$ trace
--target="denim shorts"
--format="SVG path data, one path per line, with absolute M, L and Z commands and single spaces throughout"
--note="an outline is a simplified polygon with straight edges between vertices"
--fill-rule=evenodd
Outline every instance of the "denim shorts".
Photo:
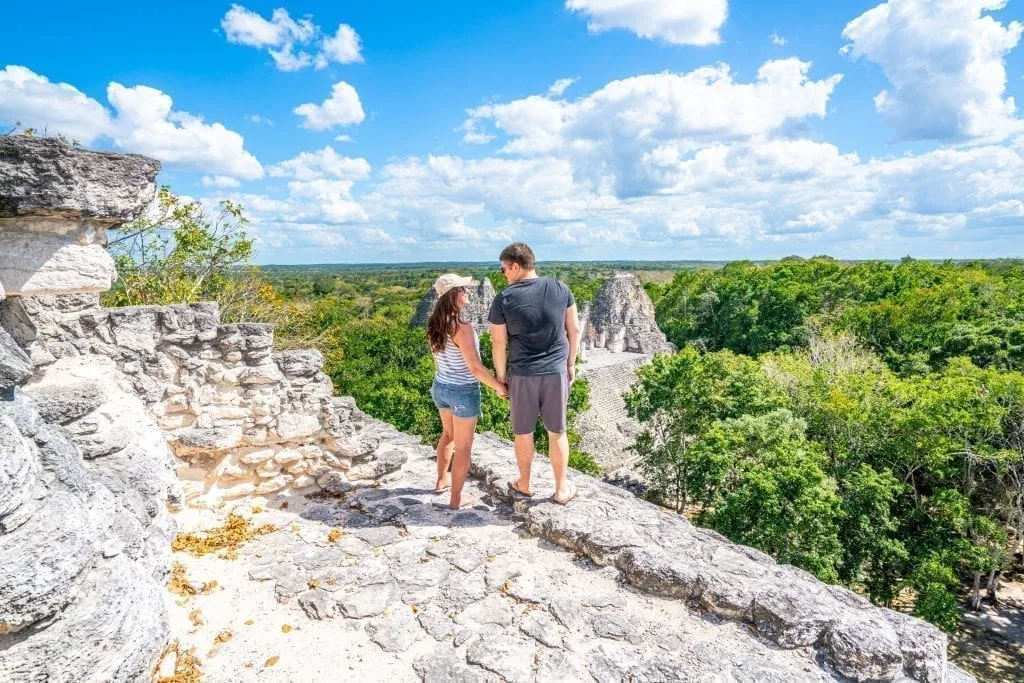
M 445 384 L 434 380 L 431 387 L 431 396 L 437 408 L 451 411 L 454 416 L 460 418 L 478 418 L 481 414 L 481 391 L 479 383 L 461 384 Z

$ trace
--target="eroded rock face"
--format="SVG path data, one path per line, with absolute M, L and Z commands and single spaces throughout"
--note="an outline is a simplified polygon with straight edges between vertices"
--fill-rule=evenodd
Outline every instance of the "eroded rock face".
M 140 156 L 91 152 L 72 146 L 58 138 L 33 138 L 22 136 L 0 136 L 0 287 L 9 295 L 39 295 L 66 292 L 100 292 L 109 289 L 116 275 L 113 261 L 104 249 L 107 229 L 137 218 L 156 193 L 154 181 L 160 166 L 157 161 Z
M 598 291 L 592 303 L 582 315 L 583 330 L 582 341 L 584 348 L 606 348 L 614 353 L 623 351 L 650 354 L 675 350 L 657 326 L 653 303 L 637 277 L 631 273 L 617 272 L 610 277 Z
M 0 322 L 8 327 L 39 368 L 74 359 L 105 358 L 128 377 L 132 389 L 152 415 L 177 456 L 185 461 L 180 471 L 187 503 L 208 506 L 252 495 L 275 496 L 310 493 L 337 484 L 337 476 L 354 481 L 379 478 L 400 468 L 405 458 L 379 436 L 388 432 L 377 422 L 355 409 L 351 400 L 334 398 L 331 380 L 323 373 L 323 355 L 317 350 L 273 351 L 274 335 L 271 325 L 251 323 L 220 324 L 218 307 L 212 303 L 108 309 L 100 307 L 97 295 L 71 294 L 20 298 L 0 302 Z M 79 410 L 78 403 L 96 388 L 87 383 L 39 396 L 45 412 L 68 415 Z M 118 448 L 123 435 L 101 420 L 81 447 L 85 458 L 97 457 Z
M 72 146 L 58 138 L 36 138 L 14 135 L 0 137 L 0 225 L 10 225 L 14 219 L 28 219 L 18 225 L 39 226 L 56 223 L 60 218 L 69 224 L 87 221 L 96 226 L 108 227 L 135 219 L 156 195 L 155 178 L 160 169 L 159 161 L 138 155 L 94 152 Z
M 463 319 L 472 325 L 479 335 L 485 332 L 489 329 L 488 316 L 496 291 L 488 278 L 471 283 L 470 302 L 463 312 Z M 416 327 L 424 327 L 438 299 L 435 291 L 432 287 L 420 302 L 414 315 L 411 326 Z
M 162 596 L 174 527 L 167 505 L 181 501 L 172 456 L 156 425 L 140 402 L 125 389 L 113 364 L 71 362 L 51 366 L 50 372 L 32 378 L 35 387 L 25 387 L 24 355 L 7 333 L 0 334 L 0 376 L 16 377 L 18 385 L 0 393 L 0 680 L 100 680 L 131 681 L 144 679 L 166 643 L 169 628 Z M 89 443 L 96 424 L 105 421 L 121 437 L 115 446 L 88 462 L 80 447 Z M 42 413 L 32 396 L 33 388 L 40 393 Z

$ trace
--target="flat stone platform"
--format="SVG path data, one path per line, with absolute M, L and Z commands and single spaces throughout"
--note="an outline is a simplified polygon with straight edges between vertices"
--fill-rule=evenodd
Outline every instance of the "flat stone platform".
M 845 590 L 826 587 L 798 570 L 780 566 L 757 552 L 737 546 L 601 482 L 578 475 L 580 496 L 564 508 L 550 501 L 550 477 L 545 460 L 538 458 L 535 500 L 510 500 L 505 483 L 513 468 L 508 444 L 482 435 L 475 450 L 474 475 L 466 491 L 482 498 L 475 508 L 452 513 L 432 490 L 435 468 L 429 447 L 411 446 L 408 464 L 377 487 L 356 489 L 334 498 L 289 498 L 286 510 L 271 500 L 255 515 L 251 503 L 236 509 L 259 524 L 274 524 L 278 530 L 249 542 L 233 560 L 177 554 L 195 584 L 217 578 L 217 589 L 184 600 L 168 593 L 174 635 L 184 646 L 195 645 L 207 680 L 570 681 L 804 681 L 843 680 L 837 668 L 889 666 L 890 680 L 904 679 L 907 666 L 959 681 L 960 671 L 945 664 L 945 637 L 921 622 L 870 606 Z M 178 516 L 184 530 L 208 528 L 221 523 L 226 512 L 187 510 Z M 793 589 L 815 601 L 846 600 L 849 604 L 826 615 L 783 599 Z M 830 632 L 856 636 L 831 645 Z M 834 620 L 850 622 L 845 631 Z

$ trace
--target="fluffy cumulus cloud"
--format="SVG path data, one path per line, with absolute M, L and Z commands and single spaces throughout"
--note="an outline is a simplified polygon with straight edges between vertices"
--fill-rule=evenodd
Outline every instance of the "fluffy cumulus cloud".
M 317 131 L 327 130 L 337 126 L 344 126 L 361 123 L 365 118 L 365 114 L 357 92 L 354 87 L 343 81 L 338 81 L 332 88 L 330 96 L 321 104 L 307 103 L 298 106 L 292 111 L 303 119 L 301 127 Z
M 475 136 L 500 140 L 499 154 L 472 159 L 446 154 L 406 158 L 386 164 L 368 190 L 357 198 L 371 222 L 396 239 L 416 239 L 416 252 L 404 251 L 405 256 L 486 258 L 511 239 L 526 239 L 544 253 L 567 257 L 724 257 L 744 250 L 764 256 L 835 249 L 851 255 L 893 256 L 893 251 L 925 244 L 933 256 L 947 250 L 941 245 L 999 234 L 1009 240 L 1024 222 L 1024 138 L 1005 145 L 987 143 L 884 158 L 865 158 L 816 138 L 809 124 L 826 114 L 840 75 L 812 76 L 811 65 L 794 59 L 765 62 L 752 81 L 739 80 L 724 66 L 706 67 L 685 73 L 648 74 L 613 82 L 571 101 L 546 93 L 471 109 L 461 131 L 468 143 Z
M 719 31 L 727 17 L 727 0 L 566 0 L 565 5 L 568 10 L 579 13 L 587 18 L 588 29 L 594 33 L 617 29 L 626 29 L 643 38 L 662 40 L 671 44 L 700 46 L 720 43 Z
M 114 82 L 108 84 L 107 97 L 113 111 L 66 83 L 54 83 L 22 66 L 9 65 L 0 72 L 0 122 L 10 124 L 15 122 L 52 134 L 61 134 L 85 144 L 93 144 L 100 140 L 110 140 L 117 149 L 152 156 L 172 166 L 246 179 L 263 177 L 263 168 L 254 156 L 245 150 L 243 137 L 219 123 L 207 124 L 201 117 L 173 109 L 172 97 L 159 90 L 141 85 L 130 87 Z
M 282 248 L 305 249 L 321 256 L 324 248 L 340 249 L 357 244 L 365 233 L 364 227 L 369 219 L 367 212 L 353 196 L 353 188 L 357 182 L 369 177 L 372 168 L 366 159 L 347 157 L 339 154 L 329 145 L 319 150 L 302 152 L 296 156 L 267 167 L 268 176 L 286 181 L 284 187 L 271 190 L 266 194 L 223 194 L 219 196 L 233 199 L 244 206 L 251 220 L 253 233 L 260 241 L 263 260 L 273 262 L 272 249 Z
M 317 69 L 323 69 L 333 62 L 344 64 L 362 62 L 361 41 L 354 29 L 346 24 L 340 24 L 334 34 L 324 34 L 320 26 L 316 25 L 309 16 L 295 21 L 284 8 L 275 9 L 269 19 L 236 3 L 226 13 L 221 21 L 221 27 L 229 42 L 267 50 L 279 71 L 295 71 L 313 65 Z
M 1019 43 L 1024 26 L 1019 22 L 1001 23 L 986 12 L 1004 8 L 1008 0 L 890 0 L 871 9 L 848 23 L 842 34 L 849 42 L 843 50 L 854 58 L 863 58 L 881 66 L 893 87 L 877 93 L 875 107 L 901 136 L 908 139 L 999 139 L 1024 130 L 1024 122 L 1017 116 L 1014 98 L 1005 96 L 1007 75 L 1004 63 L 1005 55 Z
M 204 176 L 201 180 L 201 185 L 204 187 L 210 187 L 224 189 L 228 189 L 240 187 L 241 183 L 236 179 L 229 176 L 219 176 Z

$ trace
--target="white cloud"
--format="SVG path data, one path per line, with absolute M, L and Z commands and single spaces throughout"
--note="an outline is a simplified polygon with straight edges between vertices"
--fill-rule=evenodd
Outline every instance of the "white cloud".
M 361 179 L 367 177 L 372 169 L 366 159 L 341 156 L 331 146 L 326 146 L 322 149 L 314 152 L 302 152 L 293 158 L 266 168 L 271 177 L 292 177 L 301 181 L 312 180 L 324 177 L 329 177 L 341 179 Z
M 201 181 L 202 187 L 211 187 L 225 189 L 230 189 L 239 187 L 241 185 L 240 181 L 229 176 L 204 176 Z
M 53 134 L 62 134 L 86 144 L 94 142 L 111 128 L 110 114 L 103 105 L 66 83 L 53 83 L 23 66 L 9 65 L 0 72 L 0 122 L 10 125 L 20 121 L 25 127 L 30 127 Z
M 773 45 L 781 47 L 786 45 L 787 42 L 785 38 L 780 35 L 776 32 L 773 32 L 770 37 L 770 39 Z
M 442 258 L 458 248 L 462 258 L 486 257 L 502 240 L 525 239 L 551 258 L 594 257 L 720 257 L 746 253 L 774 256 L 805 250 L 877 257 L 899 255 L 914 245 L 938 256 L 954 240 L 974 239 L 988 230 L 1020 231 L 1024 225 L 1024 137 L 1009 146 L 978 145 L 883 159 L 866 159 L 807 136 L 806 120 L 824 115 L 838 76 L 810 81 L 806 62 L 786 60 L 765 63 L 754 82 L 738 82 L 726 67 L 711 67 L 684 74 L 651 74 L 613 82 L 571 103 L 537 95 L 473 109 L 462 132 L 483 135 L 482 126 L 490 124 L 507 139 L 500 155 L 468 160 L 457 156 L 409 157 L 381 168 L 380 180 L 359 200 L 372 223 L 397 239 L 414 235 L 418 240 L 413 259 L 428 254 Z
M 613 182 L 620 193 L 632 194 L 650 181 L 642 160 L 647 153 L 687 155 L 714 142 L 734 140 L 775 134 L 810 117 L 825 117 L 830 96 L 842 77 L 836 74 L 816 81 L 809 78 L 810 63 L 793 59 L 767 61 L 759 68 L 755 82 L 736 82 L 728 66 L 702 67 L 687 73 L 646 74 L 614 81 L 578 100 L 566 101 L 535 95 L 511 102 L 486 105 L 469 110 L 463 127 L 467 143 L 488 136 L 488 124 L 508 138 L 501 150 L 508 154 L 556 154 L 573 160 L 577 175 L 585 175 L 594 183 Z
M 256 114 L 252 114 L 245 117 L 250 122 L 257 124 L 264 124 L 271 127 L 274 125 L 272 120 L 266 117 Z
M 359 97 L 355 89 L 349 84 L 342 80 L 334 84 L 330 97 L 321 104 L 305 103 L 295 108 L 293 112 L 303 118 L 302 127 L 318 131 L 327 130 L 335 126 L 343 126 L 361 123 L 365 116 Z
M 314 64 L 317 70 L 325 68 L 331 62 L 346 64 L 364 61 L 361 55 L 361 40 L 355 30 L 347 24 L 340 24 L 334 35 L 324 35 L 320 27 L 314 24 L 310 15 L 295 21 L 284 8 L 275 9 L 268 21 L 259 14 L 235 3 L 221 19 L 221 26 L 229 42 L 267 50 L 280 71 L 296 71 Z M 300 47 L 305 46 L 319 49 L 314 56 Z
M 343 64 L 359 63 L 364 61 L 361 52 L 361 39 L 353 28 L 346 24 L 340 24 L 334 36 L 326 37 L 322 44 L 322 51 L 317 60 L 316 68 L 320 69 L 325 67 L 331 61 Z
M 626 29 L 643 38 L 663 40 L 671 44 L 704 46 L 721 42 L 719 31 L 727 17 L 727 0 L 566 0 L 565 6 L 568 10 L 581 13 L 588 18 L 588 29 L 594 33 L 617 29 Z
M 128 88 L 113 81 L 107 87 L 107 97 L 113 112 L 67 83 L 54 83 L 24 67 L 11 65 L 0 71 L 0 122 L 9 123 L 20 121 L 23 125 L 56 134 L 60 133 L 86 144 L 109 138 L 118 149 L 152 156 L 168 164 L 199 171 L 250 179 L 263 177 L 263 168 L 254 156 L 244 149 L 244 137 L 218 123 L 207 124 L 199 116 L 173 110 L 171 97 L 159 90 L 141 85 Z
M 303 44 L 313 39 L 320 31 L 308 17 L 295 22 L 289 15 L 287 11 L 281 8 L 275 9 L 269 22 L 258 14 L 237 4 L 232 6 L 221 20 L 221 26 L 229 42 L 260 48 L 266 48 L 281 71 L 294 71 L 309 65 L 313 59 L 308 53 L 301 51 L 294 53 L 296 43 Z
M 983 13 L 1004 8 L 1008 0 L 890 0 L 871 9 L 847 24 L 842 35 L 851 42 L 842 50 L 854 58 L 862 57 L 881 66 L 894 89 L 881 91 L 875 98 L 876 108 L 904 139 L 1001 139 L 1024 128 L 1024 122 L 1017 118 L 1014 98 L 1004 96 L 1006 85 L 1005 55 L 1018 44 L 1024 27 L 1017 21 L 1005 25 Z
M 346 134 L 341 134 L 334 137 L 335 141 L 344 143 L 349 142 L 354 142 L 354 139 L 350 135 Z
M 572 78 L 561 78 L 557 80 L 548 88 L 547 92 L 548 96 L 559 97 L 563 95 L 567 88 L 576 83 L 579 79 L 577 76 Z
M 271 20 L 267 20 L 258 14 L 234 3 L 221 20 L 221 25 L 229 42 L 255 47 L 280 47 L 288 43 L 306 42 L 315 36 L 318 30 L 308 17 L 297 22 L 293 21 L 287 11 L 280 8 L 273 11 Z

